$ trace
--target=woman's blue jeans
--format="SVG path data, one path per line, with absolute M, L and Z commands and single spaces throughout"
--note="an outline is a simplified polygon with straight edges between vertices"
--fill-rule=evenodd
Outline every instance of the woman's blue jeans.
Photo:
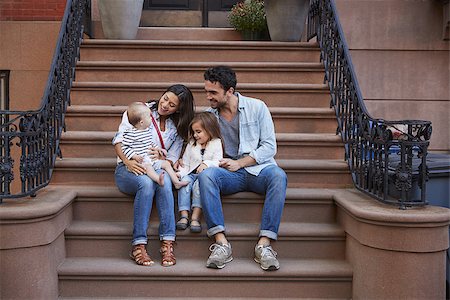
M 134 202 L 133 234 L 132 245 L 147 244 L 148 239 L 147 232 L 153 201 L 155 199 L 160 221 L 159 228 L 159 236 L 160 240 L 175 241 L 175 227 L 174 200 L 171 180 L 167 173 L 165 173 L 164 180 L 164 186 L 160 186 L 146 175 L 136 175 L 128 171 L 123 163 L 119 163 L 116 168 L 115 173 L 115 178 L 116 184 L 120 191 L 127 194 L 135 195 Z M 163 171 L 161 168 L 158 173 Z
M 189 183 L 188 185 L 183 187 L 178 190 L 178 210 L 181 211 L 185 210 L 190 211 L 192 207 L 197 207 L 201 208 L 200 197 L 197 178 L 199 174 L 191 173 L 185 176 L 180 180 L 184 181 L 188 181 Z M 192 204 L 190 203 L 192 198 Z
M 208 168 L 199 174 L 199 178 L 200 196 L 204 214 L 208 229 L 207 233 L 209 237 L 221 232 L 225 232 L 224 219 L 221 200 L 220 196 L 232 194 L 239 192 L 248 191 L 266 195 L 263 208 L 259 237 L 263 236 L 271 239 L 276 240 L 278 236 L 278 232 L 286 195 L 287 183 L 287 175 L 282 169 L 275 165 L 271 165 L 264 168 L 257 177 L 249 173 L 244 169 L 232 172 L 220 167 L 214 167 Z

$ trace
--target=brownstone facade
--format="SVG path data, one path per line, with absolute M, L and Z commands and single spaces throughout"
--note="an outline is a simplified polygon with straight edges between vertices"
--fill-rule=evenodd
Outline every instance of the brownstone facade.
M 0 21 L 60 21 L 63 15 L 66 3 L 66 0 L 2 0 L 0 3 Z

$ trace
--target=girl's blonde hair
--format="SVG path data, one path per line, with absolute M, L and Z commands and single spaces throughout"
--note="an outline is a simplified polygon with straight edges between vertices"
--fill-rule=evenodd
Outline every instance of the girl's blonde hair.
M 190 123 L 189 130 L 189 137 L 191 140 L 194 139 L 194 132 L 192 129 L 192 125 L 195 123 L 199 122 L 204 129 L 210 137 L 210 140 L 217 138 L 222 139 L 220 131 L 220 127 L 217 118 L 213 113 L 209 112 L 202 112 L 200 113 L 196 113 L 194 117 Z

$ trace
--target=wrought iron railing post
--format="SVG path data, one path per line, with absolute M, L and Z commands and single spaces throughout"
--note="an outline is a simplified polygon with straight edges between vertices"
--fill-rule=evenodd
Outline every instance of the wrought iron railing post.
M 426 161 L 427 151 L 431 134 L 431 122 L 419 120 L 387 121 L 372 118 L 366 109 L 348 48 L 339 19 L 334 0 L 311 0 L 308 21 L 308 40 L 316 38 L 321 52 L 320 57 L 325 69 L 325 78 L 330 90 L 330 107 L 334 108 L 337 122 L 336 134 L 341 136 L 345 149 L 345 158 L 348 163 L 353 181 L 356 188 L 384 203 L 396 204 L 402 207 L 426 205 L 426 188 L 427 174 Z M 419 199 L 413 199 L 412 186 L 416 181 L 421 190 Z M 414 161 L 415 157 L 420 160 L 419 169 L 415 170 Z M 394 158 L 400 159 L 396 165 L 389 165 Z

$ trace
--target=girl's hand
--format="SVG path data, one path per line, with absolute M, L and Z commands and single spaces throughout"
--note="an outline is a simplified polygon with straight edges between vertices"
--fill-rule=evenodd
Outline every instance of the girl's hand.
M 198 168 L 197 166 L 196 173 L 198 174 L 200 173 L 208 167 L 206 164 L 202 163 Z
M 129 171 L 136 175 L 142 175 L 146 174 L 146 171 L 144 167 L 139 163 L 135 160 L 125 160 L 127 161 L 123 161 L 128 171 Z
M 182 159 L 181 158 L 177 160 L 173 166 L 174 170 L 176 171 L 180 170 L 178 169 L 184 167 L 184 164 Z
M 164 150 L 159 148 L 153 147 L 148 149 L 150 150 L 148 151 L 149 155 L 152 159 L 163 160 L 165 160 L 166 159 L 167 151 Z

